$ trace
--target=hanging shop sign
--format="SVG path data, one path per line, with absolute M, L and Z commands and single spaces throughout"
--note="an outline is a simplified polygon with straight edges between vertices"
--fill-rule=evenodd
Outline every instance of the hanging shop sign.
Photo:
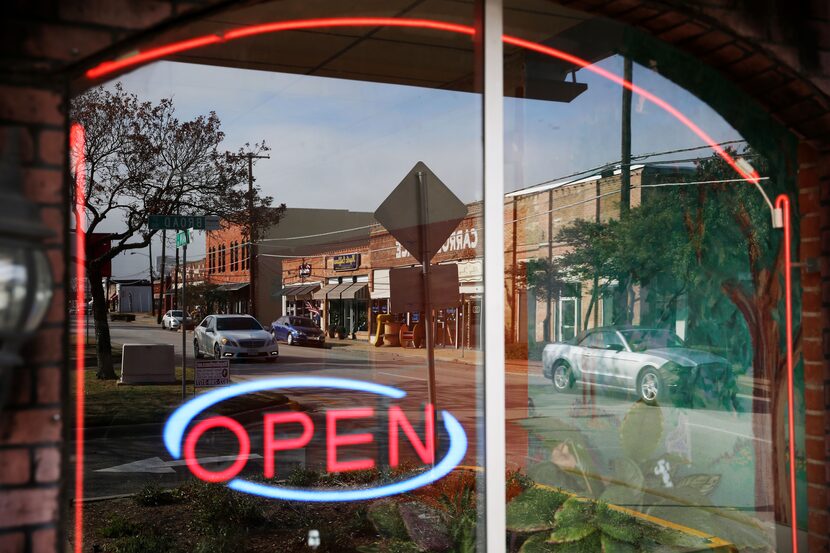
M 179 407 L 166 422 L 163 434 L 164 445 L 175 460 L 182 459 L 193 475 L 206 482 L 225 482 L 228 487 L 240 492 L 282 500 L 314 502 L 355 501 L 379 498 L 404 493 L 430 484 L 449 474 L 464 458 L 467 448 L 466 433 L 457 419 L 446 410 L 439 412 L 445 435 L 441 437 L 442 444 L 446 444 L 446 453 L 441 460 L 435 459 L 435 415 L 433 405 L 425 404 L 423 416 L 423 439 L 416 431 L 405 413 L 395 402 L 403 399 L 407 393 L 400 389 L 371 382 L 329 377 L 280 377 L 245 382 L 210 391 L 194 398 Z M 223 416 L 198 417 L 225 400 L 260 392 L 293 388 L 324 388 L 373 394 L 386 400 L 385 413 L 379 413 L 371 406 L 361 406 L 344 409 L 331 409 L 326 412 L 324 422 L 316 427 L 308 413 L 292 411 L 264 413 L 262 423 L 263 477 L 270 480 L 276 475 L 277 452 L 307 448 L 316 434 L 324 439 L 328 472 L 340 472 L 366 470 L 376 467 L 379 460 L 394 468 L 400 464 L 401 433 L 428 469 L 404 480 L 367 487 L 339 489 L 307 489 L 282 486 L 239 477 L 251 456 L 250 424 L 246 426 L 231 417 Z M 223 429 L 231 432 L 236 439 L 235 461 L 227 468 L 214 470 L 203 467 L 196 455 L 197 444 L 204 433 L 213 429 Z M 359 458 L 356 452 L 341 452 L 350 446 L 371 445 L 382 440 L 388 445 L 388 459 Z M 354 433 L 337 433 L 338 421 L 355 420 L 375 421 L 376 432 Z M 276 430 L 293 432 L 300 430 L 299 437 L 278 438 Z M 346 454 L 350 460 L 341 460 Z
M 336 271 L 351 271 L 356 270 L 360 267 L 361 255 L 360 253 L 352 253 L 350 254 L 336 255 L 332 257 L 333 265 L 333 269 Z
M 311 264 L 305 263 L 304 263 L 299 266 L 299 276 L 302 278 L 310 277 L 312 273 L 312 268 Z

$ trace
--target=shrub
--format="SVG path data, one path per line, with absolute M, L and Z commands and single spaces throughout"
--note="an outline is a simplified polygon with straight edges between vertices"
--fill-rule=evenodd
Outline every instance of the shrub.
M 126 518 L 119 514 L 115 514 L 107 520 L 106 524 L 102 527 L 100 532 L 103 537 L 110 538 L 121 538 L 135 535 L 139 533 L 140 527 L 135 523 L 128 521 Z
M 156 506 L 172 504 L 177 502 L 181 499 L 181 495 L 178 490 L 163 488 L 155 484 L 148 484 L 134 496 L 134 501 L 138 504 L 144 506 Z

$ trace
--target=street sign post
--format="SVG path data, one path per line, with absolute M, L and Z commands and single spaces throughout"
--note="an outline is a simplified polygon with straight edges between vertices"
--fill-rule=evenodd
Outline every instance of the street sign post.
M 374 213 L 375 218 L 417 260 L 421 262 L 424 319 L 428 366 L 428 399 L 437 411 L 434 348 L 434 332 L 432 326 L 432 307 L 430 273 L 430 261 L 467 214 L 467 206 L 420 160 L 415 165 Z
M 192 229 L 187 229 L 185 230 L 181 230 L 177 232 L 176 237 L 176 247 L 178 248 L 186 245 L 192 242 L 192 235 L 191 233 Z
M 148 216 L 148 226 L 150 230 L 183 230 L 189 228 L 204 231 L 219 230 L 220 226 L 220 221 L 218 216 L 210 215 L 204 215 L 200 216 L 194 215 L 152 214 Z

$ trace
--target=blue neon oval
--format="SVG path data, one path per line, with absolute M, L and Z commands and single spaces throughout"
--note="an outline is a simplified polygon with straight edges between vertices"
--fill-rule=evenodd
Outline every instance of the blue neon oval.
M 461 463 L 466 453 L 468 443 L 465 431 L 457 419 L 447 411 L 440 412 L 450 444 L 446 456 L 431 469 L 406 480 L 371 488 L 344 490 L 307 490 L 267 485 L 236 478 L 227 483 L 230 488 L 242 492 L 282 500 L 313 502 L 336 502 L 374 499 L 407 492 L 429 484 L 445 476 Z M 165 425 L 163 437 L 166 448 L 174 458 L 180 459 L 182 439 L 188 426 L 201 412 L 226 399 L 260 391 L 291 388 L 332 388 L 371 393 L 395 399 L 406 397 L 406 392 L 394 387 L 368 382 L 332 377 L 278 377 L 245 382 L 212 391 L 192 399 L 175 410 Z

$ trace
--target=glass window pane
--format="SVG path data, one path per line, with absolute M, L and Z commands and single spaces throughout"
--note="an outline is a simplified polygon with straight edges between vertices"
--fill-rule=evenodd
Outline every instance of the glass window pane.
M 83 402 L 83 431 L 82 536 L 67 528 L 67 539 L 91 551 L 475 551 L 484 534 L 479 525 L 483 427 L 481 335 L 483 284 L 482 99 L 478 88 L 473 2 L 310 2 L 289 0 L 246 4 L 178 26 L 138 47 L 142 53 L 202 36 L 207 44 L 113 75 L 104 64 L 100 88 L 85 80 L 72 104 L 72 120 L 85 125 L 89 234 L 132 231 L 133 249 L 116 254 L 109 279 L 97 265 L 88 269 L 91 287 L 114 303 L 126 279 L 150 289 L 148 259 L 153 263 L 156 309 L 169 315 L 160 328 L 154 313 L 135 313 L 135 321 L 108 321 L 106 308 L 92 318 L 86 368 L 75 396 Z M 219 225 L 204 231 L 202 215 L 218 215 Z M 191 240 L 181 226 L 195 227 Z M 179 216 L 196 217 L 182 226 Z
M 794 194 L 792 141 L 760 110 L 702 64 L 633 29 L 554 4 L 518 0 L 505 2 L 505 235 L 505 260 L 508 463 L 518 468 L 522 484 L 507 507 L 508 541 L 515 550 L 548 550 L 549 542 L 566 542 L 577 550 L 679 551 L 681 540 L 689 548 L 729 544 L 739 551 L 778 551 L 788 536 L 784 399 L 785 357 L 782 229 L 774 228 L 765 198 L 747 177 L 754 173 L 766 195 Z M 536 42 L 533 50 L 517 46 L 512 37 Z M 652 102 L 642 90 L 664 102 Z

